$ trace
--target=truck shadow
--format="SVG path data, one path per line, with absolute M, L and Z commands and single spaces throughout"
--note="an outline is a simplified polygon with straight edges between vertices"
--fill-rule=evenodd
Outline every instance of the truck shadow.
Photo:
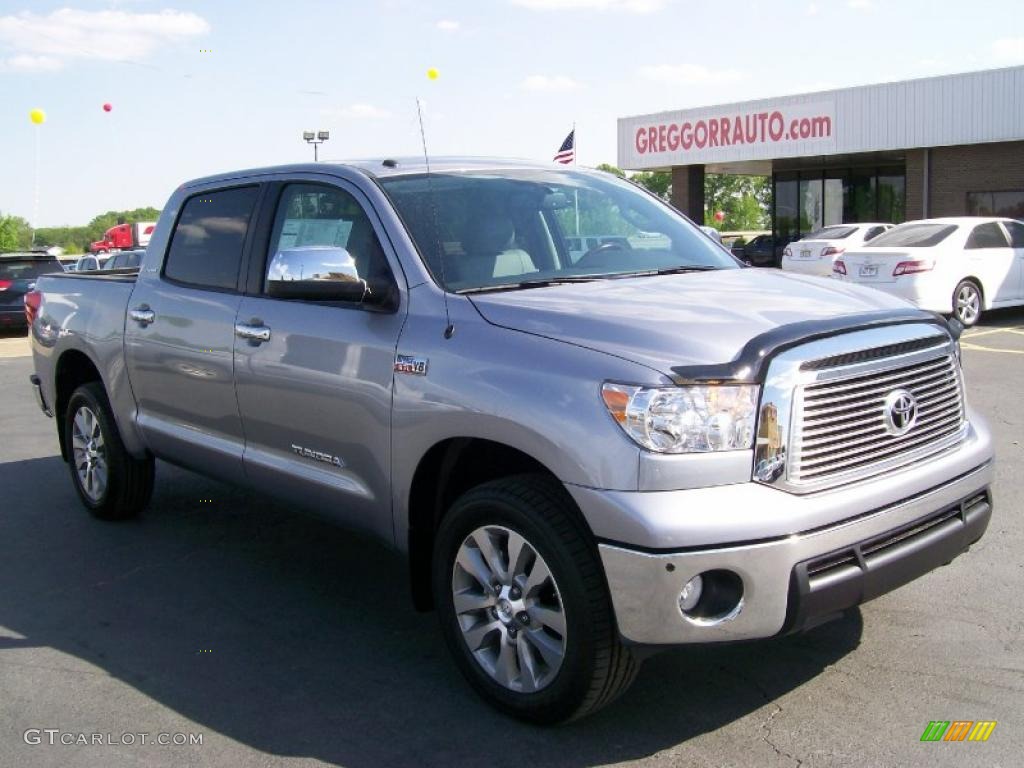
M 0 636 L 0 648 L 47 647 L 80 658 L 197 724 L 206 733 L 214 732 L 271 755 L 305 756 L 354 768 L 466 764 L 591 766 L 645 757 L 754 713 L 750 738 L 761 739 L 759 728 L 775 710 L 774 700 L 822 672 L 858 645 L 862 630 L 859 612 L 805 635 L 758 644 L 672 650 L 648 660 L 631 692 L 610 708 L 583 722 L 552 730 L 525 726 L 494 713 L 473 695 L 447 657 L 433 616 L 411 611 L 403 563 L 384 548 L 280 504 L 159 464 L 157 491 L 150 508 L 139 520 L 111 525 L 91 520 L 79 505 L 58 456 L 0 464 L 0 484 L 7 502 L 0 518 L 0 626 L 24 638 Z M 183 723 L 167 722 L 167 730 L 184 729 Z M 17 732 L 31 723 L 13 723 Z

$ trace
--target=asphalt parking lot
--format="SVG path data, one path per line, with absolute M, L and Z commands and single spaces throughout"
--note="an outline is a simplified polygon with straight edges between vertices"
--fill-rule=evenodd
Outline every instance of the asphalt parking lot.
M 637 765 L 790 766 L 1019 766 L 1024 745 L 1024 649 L 1021 601 L 1024 571 L 1024 310 L 995 313 L 963 340 L 969 400 L 993 428 L 998 454 L 995 515 L 985 539 L 953 564 L 807 634 L 757 644 L 681 649 L 648 660 L 633 688 L 617 704 L 582 723 L 542 730 L 508 720 L 479 703 L 445 653 L 434 617 L 411 612 L 402 564 L 383 549 L 282 504 L 161 464 L 153 503 L 140 520 L 119 524 L 95 522 L 81 509 L 59 457 L 53 423 L 39 413 L 26 383 L 32 364 L 23 338 L 0 338 L 0 698 L 0 766 L 352 766 L 571 766 Z M 26 729 L 56 729 L 62 734 L 202 734 L 202 745 L 68 745 L 26 744 Z M 921 743 L 920 736 L 931 720 L 993 720 L 999 723 L 986 743 Z

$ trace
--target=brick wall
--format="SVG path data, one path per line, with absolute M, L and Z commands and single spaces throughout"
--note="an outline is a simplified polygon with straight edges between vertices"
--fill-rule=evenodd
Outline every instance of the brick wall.
M 920 149 L 907 150 L 905 163 L 906 177 L 905 220 L 909 221 L 925 217 L 923 202 L 925 150 Z
M 1016 189 L 1024 189 L 1024 141 L 949 147 L 940 147 L 931 149 L 930 217 L 967 215 L 967 193 L 973 191 L 992 191 Z M 911 208 L 911 155 L 919 151 L 907 152 L 907 219 L 914 218 L 922 208 L 919 201 L 916 209 Z M 920 179 L 921 171 L 920 165 L 913 173 Z

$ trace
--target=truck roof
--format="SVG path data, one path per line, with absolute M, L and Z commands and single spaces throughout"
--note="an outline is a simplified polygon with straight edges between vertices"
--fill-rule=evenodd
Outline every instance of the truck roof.
M 371 177 L 380 178 L 426 173 L 427 166 L 422 156 L 384 157 L 366 159 L 321 161 L 316 163 L 297 163 L 233 171 L 199 178 L 188 181 L 183 186 L 203 185 L 208 183 L 278 173 L 321 172 L 332 167 L 343 167 L 357 170 Z M 432 173 L 447 173 L 465 171 L 525 169 L 550 170 L 554 169 L 593 170 L 553 163 L 546 163 L 523 159 L 508 158 L 442 156 L 431 158 L 429 168 Z

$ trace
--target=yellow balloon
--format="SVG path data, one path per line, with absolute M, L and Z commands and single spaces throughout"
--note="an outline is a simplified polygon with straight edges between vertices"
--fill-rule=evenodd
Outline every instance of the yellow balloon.
M 439 71 L 435 68 L 432 67 L 427 70 L 427 75 L 428 79 L 432 80 L 436 80 L 439 76 Z
M 40 125 L 44 123 L 46 119 L 46 114 L 42 109 L 34 108 L 29 113 L 30 120 L 33 124 Z

